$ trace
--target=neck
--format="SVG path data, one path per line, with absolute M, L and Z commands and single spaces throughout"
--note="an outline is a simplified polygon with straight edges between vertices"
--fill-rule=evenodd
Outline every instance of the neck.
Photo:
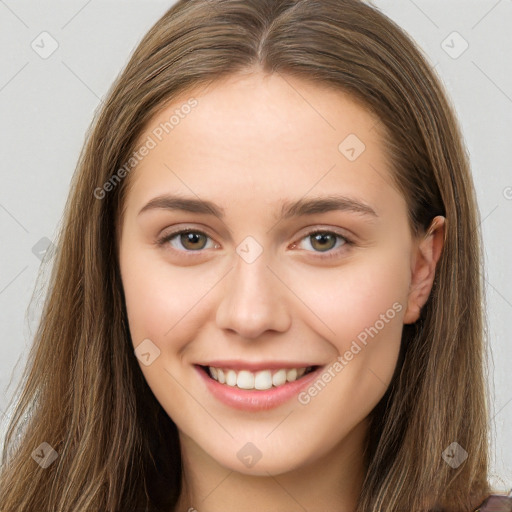
M 354 512 L 364 477 L 363 451 L 367 432 L 367 425 L 364 421 L 358 425 L 332 449 L 299 467 L 284 473 L 261 476 L 242 474 L 220 465 L 203 451 L 194 441 L 180 432 L 183 467 L 183 489 L 174 512 L 238 512 L 242 510 L 246 512 L 283 512 L 302 512 L 306 510 L 320 510 L 324 512 Z

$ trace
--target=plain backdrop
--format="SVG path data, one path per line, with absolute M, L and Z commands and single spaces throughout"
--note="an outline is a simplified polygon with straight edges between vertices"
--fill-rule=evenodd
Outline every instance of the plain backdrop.
M 144 34 L 174 2 L 145 0 L 132 1 L 122 0 L 40 1 L 0 0 L 0 143 L 2 159 L 0 166 L 0 327 L 0 414 L 3 418 L 0 445 L 4 436 L 5 423 L 11 411 L 6 408 L 20 377 L 40 313 L 40 301 L 28 309 L 43 255 L 55 237 L 85 133 L 102 98 Z M 512 487 L 512 390 L 510 375 L 512 367 L 512 272 L 510 263 L 512 252 L 512 175 L 510 161 L 512 114 L 512 83 L 511 54 L 512 0 L 400 0 L 372 2 L 407 31 L 420 46 L 442 80 L 457 111 L 470 157 L 478 196 L 485 250 L 485 270 L 491 391 L 492 479 L 502 489 Z

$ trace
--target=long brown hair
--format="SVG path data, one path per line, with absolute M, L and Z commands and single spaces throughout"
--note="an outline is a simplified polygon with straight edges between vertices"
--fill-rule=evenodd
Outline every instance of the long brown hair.
M 435 511 L 470 511 L 489 493 L 487 415 L 480 264 L 481 252 L 475 196 L 467 156 L 454 113 L 436 76 L 407 34 L 375 8 L 357 0 L 181 0 L 168 10 L 144 37 L 110 90 L 91 127 L 75 171 L 59 237 L 44 309 L 23 378 L 22 392 L 6 436 L 0 481 L 0 507 L 6 512 L 172 511 L 181 490 L 181 459 L 176 426 L 152 394 L 137 363 L 131 343 L 118 264 L 118 228 L 130 175 L 107 189 L 106 184 L 130 158 L 141 134 L 154 115 L 178 95 L 237 73 L 255 70 L 300 78 L 347 93 L 377 115 L 394 170 L 394 179 L 407 201 L 412 232 L 422 233 L 436 214 L 447 217 L 445 244 L 431 295 L 417 323 L 404 327 L 400 360 L 386 395 L 372 413 L 365 461 L 367 469 L 357 512 Z M 455 441 L 469 454 L 464 463 L 454 470 L 441 455 Z M 40 467 L 31 454 L 46 441 L 59 455 L 47 468 Z

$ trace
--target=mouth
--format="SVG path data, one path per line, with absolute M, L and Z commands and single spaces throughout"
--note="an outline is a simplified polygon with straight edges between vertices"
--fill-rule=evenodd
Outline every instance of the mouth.
M 205 387 L 205 391 L 218 402 L 238 410 L 250 412 L 266 411 L 275 408 L 290 401 L 302 391 L 319 379 L 325 366 L 297 364 L 293 366 L 285 363 L 268 363 L 253 365 L 222 362 L 218 362 L 211 365 L 195 364 L 194 367 Z M 273 368 L 265 368 L 266 364 Z
M 198 365 L 201 370 L 210 378 L 223 385 L 233 387 L 244 390 L 257 390 L 262 391 L 281 387 L 288 383 L 298 381 L 320 367 L 316 365 L 304 367 L 290 368 L 264 369 L 258 371 L 242 370 L 238 370 L 231 368 Z

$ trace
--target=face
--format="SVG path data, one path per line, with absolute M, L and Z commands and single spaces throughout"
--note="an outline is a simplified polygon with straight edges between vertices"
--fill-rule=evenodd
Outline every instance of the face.
M 131 174 L 121 231 L 119 260 L 132 340 L 142 373 L 155 396 L 179 429 L 183 450 L 245 474 L 279 474 L 340 453 L 351 439 L 363 439 L 368 415 L 386 391 L 396 365 L 403 325 L 407 320 L 417 245 L 410 232 L 405 201 L 393 184 L 376 117 L 342 93 L 300 80 L 256 73 L 214 83 L 210 88 L 187 92 L 159 113 L 139 138 L 149 149 Z

